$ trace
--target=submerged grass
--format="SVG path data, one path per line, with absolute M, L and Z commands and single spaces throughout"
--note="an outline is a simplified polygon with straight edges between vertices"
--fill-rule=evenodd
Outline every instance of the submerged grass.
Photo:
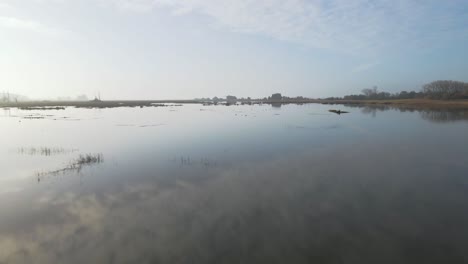
M 36 175 L 39 182 L 43 177 L 50 176 L 56 176 L 70 172 L 75 172 L 79 173 L 85 166 L 89 166 L 102 163 L 104 162 L 104 158 L 103 154 L 99 153 L 100 154 L 91 154 L 79 155 L 79 157 L 71 161 L 68 165 L 61 169 L 42 172 L 38 172 Z
M 76 160 L 74 164 L 78 166 L 79 166 L 102 163 L 104 161 L 103 156 L 102 154 L 89 154 L 85 155 L 80 155 L 78 159 Z
M 52 156 L 71 153 L 79 151 L 76 149 L 69 149 L 54 147 L 30 147 L 28 148 L 22 147 L 18 149 L 17 148 L 17 153 L 21 155 L 40 156 Z

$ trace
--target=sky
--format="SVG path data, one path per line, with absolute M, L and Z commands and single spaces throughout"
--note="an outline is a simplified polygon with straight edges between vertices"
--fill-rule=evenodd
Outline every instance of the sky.
M 35 98 L 73 97 L 84 94 L 91 98 L 98 94 L 104 99 L 184 99 L 232 95 L 240 97 L 264 97 L 276 92 L 290 96 L 325 97 L 359 93 L 362 89 L 376 86 L 385 91 L 419 90 L 422 85 L 434 80 L 445 79 L 468 81 L 468 0 L 141 0 L 0 0 L 0 90 Z

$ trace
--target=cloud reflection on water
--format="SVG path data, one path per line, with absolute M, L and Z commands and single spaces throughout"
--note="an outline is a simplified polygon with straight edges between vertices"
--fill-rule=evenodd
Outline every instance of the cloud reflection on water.
M 439 161 L 434 157 L 427 157 L 428 151 L 433 151 L 430 146 L 416 146 L 418 151 L 408 151 L 408 144 L 382 144 L 367 146 L 351 144 L 328 153 L 304 152 L 258 163 L 244 163 L 231 169 L 219 168 L 204 171 L 196 170 L 180 177 L 136 178 L 132 181 L 86 191 L 78 190 L 62 193 L 51 190 L 35 201 L 35 210 L 7 229 L 0 229 L 0 262 L 14 263 L 312 263 L 461 263 L 468 260 L 466 249 L 468 242 L 467 212 L 468 200 L 466 172 L 468 161 L 467 156 L 459 157 L 467 162 L 453 163 L 447 161 L 456 158 L 454 153 Z

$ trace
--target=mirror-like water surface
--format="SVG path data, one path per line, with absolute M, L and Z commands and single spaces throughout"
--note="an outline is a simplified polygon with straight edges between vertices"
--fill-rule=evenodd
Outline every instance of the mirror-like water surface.
M 339 115 L 328 112 L 330 105 L 303 105 L 210 106 L 190 105 L 150 108 L 74 109 L 38 111 L 0 110 L 0 263 L 468 263 L 468 113 L 459 111 L 410 111 L 382 108 L 335 107 L 351 113 Z

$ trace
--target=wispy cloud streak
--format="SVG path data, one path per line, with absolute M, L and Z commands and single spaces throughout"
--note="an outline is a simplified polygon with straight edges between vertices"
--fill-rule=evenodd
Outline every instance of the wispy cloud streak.
M 28 31 L 40 34 L 43 34 L 51 36 L 57 36 L 62 34 L 66 31 L 59 30 L 45 25 L 39 22 L 27 19 L 22 19 L 14 17 L 4 16 L 0 16 L 0 27 L 17 30 L 21 30 Z
M 102 0 L 124 9 L 147 11 L 164 8 L 175 15 L 185 15 L 196 14 L 210 17 L 218 28 L 222 28 L 235 32 L 260 35 L 276 39 L 298 43 L 319 48 L 324 48 L 356 53 L 365 50 L 383 50 L 398 45 L 417 45 L 422 41 L 436 41 L 460 30 L 457 26 L 465 20 L 459 16 L 451 16 L 451 12 L 456 12 L 460 5 L 468 5 L 462 1 L 443 2 L 434 0 L 422 1 L 398 0 L 393 1 L 385 0 L 376 1 L 362 0 L 228 0 L 221 1 L 213 0 Z
M 133 12 L 149 13 L 154 11 L 167 12 L 175 16 L 204 16 L 211 19 L 213 28 L 246 34 L 256 35 L 318 48 L 328 49 L 356 54 L 361 52 L 370 53 L 380 53 L 397 48 L 419 48 L 428 43 L 432 45 L 445 41 L 452 36 L 465 34 L 468 19 L 465 13 L 468 9 L 468 2 L 461 0 L 442 1 L 436 0 L 383 0 L 88 0 L 90 4 L 94 2 Z M 7 26 L 45 32 L 50 31 L 40 24 L 35 24 L 31 21 L 20 21 L 3 17 L 2 24 Z M 71 3 L 71 0 L 33 0 L 37 3 Z

